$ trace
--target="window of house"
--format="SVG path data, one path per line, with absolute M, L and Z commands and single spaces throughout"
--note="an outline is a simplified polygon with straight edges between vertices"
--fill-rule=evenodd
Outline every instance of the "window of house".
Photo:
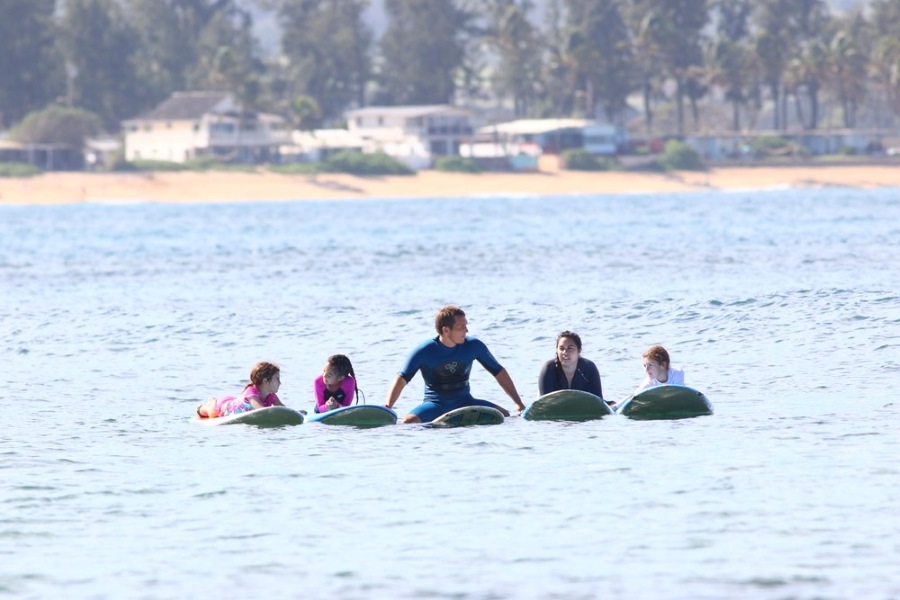
M 448 145 L 446 141 L 442 140 L 434 140 L 430 143 L 430 147 L 432 155 L 444 156 L 448 154 Z

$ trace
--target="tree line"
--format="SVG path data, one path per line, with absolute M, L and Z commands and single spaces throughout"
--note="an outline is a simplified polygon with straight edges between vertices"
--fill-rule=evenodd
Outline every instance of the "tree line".
M 702 106 L 726 107 L 728 128 L 736 130 L 752 125 L 780 131 L 794 126 L 813 131 L 822 126 L 823 106 L 837 107 L 841 127 L 856 127 L 865 103 L 876 101 L 885 119 L 900 116 L 900 0 L 872 0 L 865 12 L 833 13 L 823 0 L 548 0 L 541 23 L 536 20 L 534 0 L 385 0 L 387 27 L 379 38 L 364 19 L 369 0 L 4 0 L 0 5 L 0 129 L 8 128 L 35 111 L 58 104 L 96 114 L 108 131 L 116 131 L 123 119 L 136 117 L 177 90 L 228 90 L 247 108 L 282 114 L 303 128 L 338 124 L 346 109 L 370 105 L 503 103 L 518 117 L 602 116 L 621 124 L 637 108 L 647 134 L 682 133 L 701 122 Z M 252 5 L 275 12 L 281 32 L 279 51 L 274 57 L 263 52 L 253 30 Z M 672 120 L 662 132 L 656 118 L 661 107 L 671 107 Z M 768 123 L 757 122 L 764 107 Z

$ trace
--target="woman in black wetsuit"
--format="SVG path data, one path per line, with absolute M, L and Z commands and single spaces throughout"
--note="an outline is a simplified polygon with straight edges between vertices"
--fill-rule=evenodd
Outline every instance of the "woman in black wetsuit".
M 556 347 L 556 357 L 548 361 L 543 365 L 539 378 L 539 392 L 541 396 L 554 391 L 569 389 L 586 391 L 602 398 L 602 392 L 601 381 L 598 369 L 592 361 L 581 357 L 582 343 L 579 334 L 569 331 L 563 331 L 557 336 Z

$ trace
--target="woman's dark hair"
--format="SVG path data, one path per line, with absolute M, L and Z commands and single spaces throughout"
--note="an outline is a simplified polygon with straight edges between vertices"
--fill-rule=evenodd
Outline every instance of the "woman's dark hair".
M 580 336 L 574 332 L 566 330 L 558 334 L 556 341 L 556 345 L 558 348 L 559 341 L 564 338 L 570 338 L 575 344 L 579 353 L 582 351 L 582 342 Z M 556 367 L 562 370 L 562 366 L 559 360 L 559 355 L 557 350 L 554 354 Z
M 577 333 L 570 331 L 566 330 L 558 334 L 556 340 L 557 346 L 560 339 L 565 338 L 569 338 L 573 340 L 579 352 L 581 352 L 582 348 L 582 342 L 580 337 Z

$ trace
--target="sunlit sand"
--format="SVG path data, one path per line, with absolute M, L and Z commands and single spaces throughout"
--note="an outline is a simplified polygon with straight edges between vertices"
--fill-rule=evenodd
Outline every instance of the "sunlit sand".
M 286 175 L 267 172 L 252 173 L 234 172 L 84 173 L 55 172 L 19 179 L 0 178 L 0 204 L 33 204 L 165 202 L 209 202 L 291 200 L 317 199 L 326 200 L 378 198 L 481 197 L 512 195 L 624 194 L 718 190 L 726 191 L 835 187 L 864 188 L 900 187 L 900 166 L 843 166 L 718 168 L 703 172 L 638 173 L 628 172 L 604 172 L 494 173 L 470 174 L 424 171 L 412 176 L 366 177 L 338 174 L 306 175 Z

